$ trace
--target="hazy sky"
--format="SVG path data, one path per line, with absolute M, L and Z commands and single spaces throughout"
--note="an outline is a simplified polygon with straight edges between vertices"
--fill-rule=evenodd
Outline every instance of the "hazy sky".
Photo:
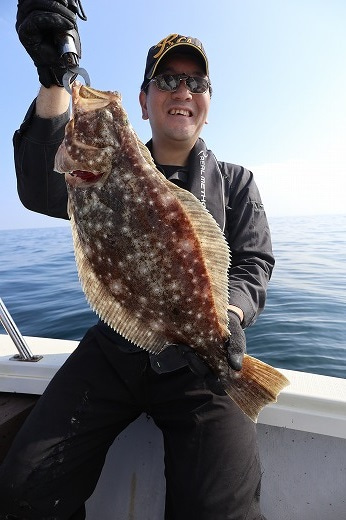
M 202 136 L 220 160 L 241 164 L 253 171 L 269 218 L 277 216 L 346 213 L 346 0 L 200 0 L 196 2 L 177 0 L 173 2 L 144 1 L 82 0 L 89 21 L 79 23 L 83 54 L 80 65 L 88 69 L 94 88 L 120 91 L 131 122 L 141 139 L 145 141 L 151 137 L 149 124 L 141 119 L 138 98 L 148 48 L 170 33 L 197 36 L 203 43 L 209 57 L 211 78 L 214 92 L 209 119 Z M 15 30 L 16 0 L 1 0 L 0 12 L 1 58 L 2 80 L 0 86 L 1 111 L 0 140 L 0 229 L 64 225 L 63 221 L 36 214 L 25 209 L 18 200 L 13 161 L 12 134 L 21 122 L 28 106 L 37 93 L 39 86 L 36 70 L 26 52 L 19 42 Z

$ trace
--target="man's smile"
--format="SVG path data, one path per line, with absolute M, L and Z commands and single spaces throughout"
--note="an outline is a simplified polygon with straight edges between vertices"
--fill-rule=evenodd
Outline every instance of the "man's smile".
M 188 117 L 192 117 L 192 113 L 188 110 L 187 109 L 175 108 L 171 108 L 168 113 L 171 115 L 180 115 Z

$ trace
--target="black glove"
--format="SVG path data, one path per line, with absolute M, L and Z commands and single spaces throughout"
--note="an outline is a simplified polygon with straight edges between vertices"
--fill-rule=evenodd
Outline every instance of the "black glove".
M 225 346 L 227 353 L 227 360 L 229 365 L 233 370 L 240 371 L 242 367 L 243 358 L 246 350 L 246 339 L 245 334 L 241 326 L 241 322 L 240 318 L 236 312 L 228 310 L 228 314 L 229 322 L 228 327 L 231 334 L 227 341 L 226 340 Z
M 16 29 L 20 40 L 26 50 L 33 60 L 38 72 L 40 84 L 48 88 L 52 85 L 63 86 L 62 81 L 63 76 L 67 70 L 67 66 L 61 55 L 63 37 L 68 33 L 73 37 L 77 53 L 79 58 L 81 57 L 81 47 L 76 20 L 76 15 L 85 20 L 86 18 L 79 0 L 19 0 L 16 25 Z

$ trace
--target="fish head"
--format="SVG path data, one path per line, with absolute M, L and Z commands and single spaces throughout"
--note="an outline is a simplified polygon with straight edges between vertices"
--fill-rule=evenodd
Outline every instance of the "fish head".
M 121 96 L 118 92 L 106 91 L 99 91 L 75 81 L 72 88 L 72 117 L 65 128 L 65 137 L 56 154 L 54 167 L 55 171 L 65 174 L 66 183 L 74 187 L 89 187 L 94 185 L 103 186 L 111 173 L 114 156 L 121 146 L 123 129 L 129 126 L 128 117 L 121 103 Z

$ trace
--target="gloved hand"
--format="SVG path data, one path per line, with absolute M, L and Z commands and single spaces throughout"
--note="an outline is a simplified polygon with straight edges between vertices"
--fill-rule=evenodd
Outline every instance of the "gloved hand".
M 81 57 L 81 45 L 76 20 L 76 15 L 83 19 L 87 19 L 80 4 L 80 0 L 18 0 L 18 6 L 16 28 L 19 38 L 26 50 L 33 60 L 38 72 L 40 84 L 48 88 L 52 85 L 63 86 L 62 80 L 67 68 L 61 56 L 61 45 L 58 43 L 67 32 L 73 37 L 77 52 L 79 57 Z
M 227 341 L 226 340 L 225 346 L 227 353 L 227 360 L 229 365 L 233 370 L 240 371 L 242 367 L 243 358 L 246 350 L 246 339 L 245 334 L 241 326 L 241 322 L 240 318 L 237 313 L 231 310 L 228 310 L 228 314 L 229 322 L 228 327 L 231 334 Z

